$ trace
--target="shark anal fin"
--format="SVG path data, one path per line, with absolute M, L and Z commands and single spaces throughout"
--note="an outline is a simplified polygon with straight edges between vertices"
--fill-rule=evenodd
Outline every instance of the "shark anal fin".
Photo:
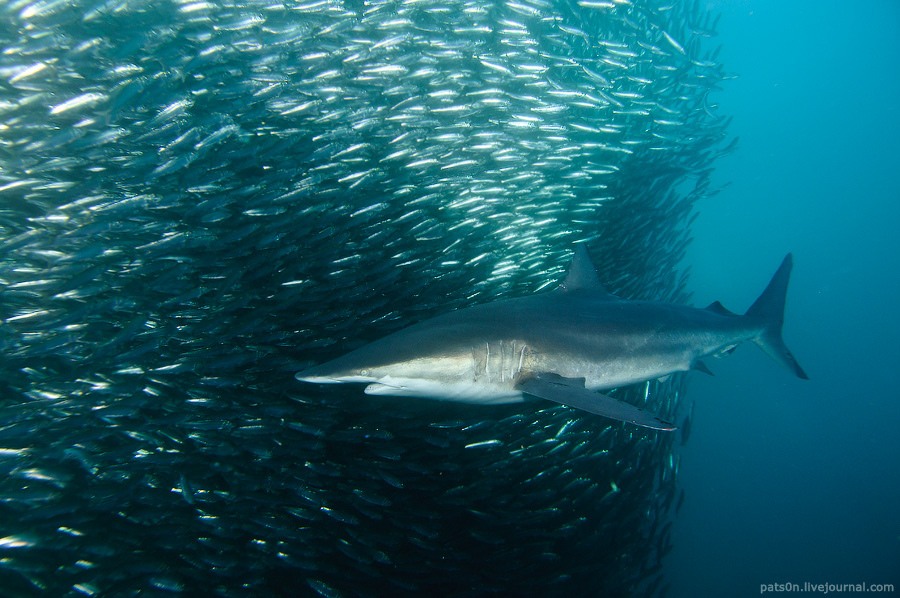
M 646 412 L 632 405 L 609 396 L 588 390 L 583 385 L 583 380 L 568 379 L 552 373 L 542 373 L 522 378 L 515 387 L 524 393 L 616 420 L 627 422 L 641 426 L 659 430 L 671 431 L 676 429 L 675 425 Z
M 697 359 L 693 362 L 692 367 L 694 369 L 700 371 L 708 375 L 713 376 L 715 375 L 713 371 L 700 359 Z

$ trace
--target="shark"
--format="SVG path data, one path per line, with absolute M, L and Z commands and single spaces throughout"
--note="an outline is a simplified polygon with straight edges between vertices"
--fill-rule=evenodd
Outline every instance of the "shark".
M 297 373 L 297 380 L 317 384 L 366 383 L 365 394 L 401 396 L 485 404 L 517 403 L 530 398 L 542 399 L 609 418 L 657 430 L 672 431 L 677 426 L 637 406 L 601 392 L 632 384 L 662 378 L 681 371 L 698 370 L 711 374 L 703 358 L 728 354 L 741 342 L 752 341 L 799 378 L 809 379 L 783 341 L 782 334 L 786 296 L 793 260 L 789 252 L 762 293 L 743 315 L 729 311 L 718 300 L 704 309 L 659 301 L 628 300 L 613 295 L 604 287 L 583 243 L 577 246 L 564 280 L 552 291 L 486 303 L 460 309 L 419 322 L 337 358 Z

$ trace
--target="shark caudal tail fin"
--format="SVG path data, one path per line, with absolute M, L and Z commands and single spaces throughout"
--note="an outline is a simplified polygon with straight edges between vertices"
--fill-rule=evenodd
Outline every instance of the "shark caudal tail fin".
M 762 331 L 754 340 L 767 354 L 793 372 L 799 378 L 808 379 L 808 377 L 783 341 L 782 332 L 786 296 L 792 265 L 792 255 L 788 253 L 766 288 L 745 314 L 746 318 L 758 322 L 762 327 Z

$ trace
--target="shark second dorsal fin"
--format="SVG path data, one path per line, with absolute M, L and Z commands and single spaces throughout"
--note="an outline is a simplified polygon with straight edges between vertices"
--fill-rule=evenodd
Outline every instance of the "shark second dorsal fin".
M 717 314 L 727 316 L 738 316 L 733 312 L 732 312 L 726 308 L 718 301 L 715 301 L 705 308 L 707 310 Z
M 607 296 L 611 300 L 617 299 L 614 295 L 610 294 L 601 283 L 599 279 L 594 265 L 587 251 L 586 247 L 582 244 L 577 244 L 575 252 L 566 277 L 558 288 L 564 292 L 586 289 L 593 291 L 598 294 Z

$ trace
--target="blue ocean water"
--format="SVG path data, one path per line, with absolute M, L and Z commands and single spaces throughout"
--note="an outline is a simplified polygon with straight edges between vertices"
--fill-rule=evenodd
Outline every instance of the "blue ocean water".
M 294 373 L 405 325 L 461 306 L 546 289 L 561 279 L 575 242 L 589 242 L 609 286 L 623 296 L 683 300 L 682 255 L 691 205 L 707 191 L 709 164 L 727 142 L 724 117 L 705 101 L 723 73 L 711 50 L 712 17 L 691 4 L 583 2 L 374 1 L 135 3 L 128 0 L 0 1 L 0 437 L 0 589 L 10 595 L 164 593 L 239 595 L 548 594 L 649 594 L 663 587 L 662 560 L 671 548 L 678 463 L 670 452 L 678 437 L 597 420 L 547 402 L 495 409 L 365 397 L 360 388 L 319 389 L 297 383 Z M 623 389 L 618 395 L 669 418 L 680 409 L 681 377 Z
M 900 589 L 900 448 L 897 380 L 900 288 L 900 250 L 896 230 L 900 219 L 900 145 L 900 83 L 895 73 L 900 50 L 900 4 L 888 1 L 849 4 L 842 2 L 723 1 L 709 4 L 723 14 L 719 27 L 723 62 L 740 77 L 727 83 L 715 99 L 734 119 L 731 132 L 741 138 L 738 150 L 718 162 L 716 180 L 729 185 L 719 196 L 701 203 L 689 256 L 696 305 L 718 299 L 735 311 L 747 309 L 786 251 L 794 252 L 795 264 L 785 321 L 785 339 L 812 380 L 797 380 L 785 374 L 753 347 L 741 348 L 731 358 L 711 363 L 716 378 L 692 377 L 689 394 L 696 403 L 693 437 L 682 451 L 682 480 L 688 496 L 675 527 L 675 547 L 667 565 L 673 596 L 754 595 L 766 583 L 892 583 Z

